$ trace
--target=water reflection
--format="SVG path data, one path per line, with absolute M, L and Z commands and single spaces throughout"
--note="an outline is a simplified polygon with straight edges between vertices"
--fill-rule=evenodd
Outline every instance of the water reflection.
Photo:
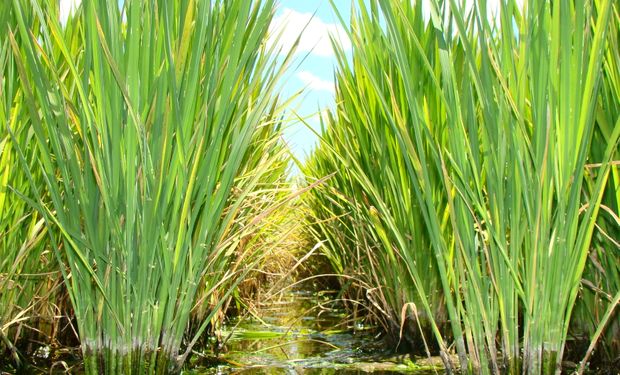
M 412 373 L 412 367 L 394 357 L 390 358 L 390 354 L 385 345 L 378 339 L 376 330 L 359 327 L 354 330 L 346 315 L 328 295 L 299 290 L 287 293 L 280 298 L 256 309 L 256 317 L 230 321 L 222 330 L 222 337 L 230 337 L 226 343 L 218 366 L 196 370 L 191 373 L 210 374 L 359 374 L 365 373 L 388 374 Z M 415 371 L 416 374 L 433 373 Z

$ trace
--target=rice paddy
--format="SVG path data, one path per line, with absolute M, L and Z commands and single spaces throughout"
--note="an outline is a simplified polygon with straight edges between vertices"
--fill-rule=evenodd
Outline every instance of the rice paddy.
M 280 84 L 296 63 L 296 51 L 282 51 L 270 26 L 278 6 L 275 0 L 84 1 L 61 23 L 57 0 L 10 0 L 0 4 L 0 372 L 34 372 L 38 358 L 47 358 L 45 371 L 65 370 L 90 374 L 171 373 L 194 372 L 202 357 L 228 361 L 231 371 L 254 358 L 265 371 L 325 368 L 328 373 L 391 371 L 384 366 L 366 363 L 375 356 L 349 353 L 355 345 L 408 358 L 392 368 L 404 372 L 421 367 L 410 360 L 427 358 L 427 370 L 451 373 L 499 374 L 616 373 L 620 364 L 620 4 L 614 0 L 529 0 L 467 1 L 352 0 L 352 17 L 339 19 L 353 47 L 349 53 L 336 37 L 335 102 L 316 131 L 318 144 L 306 160 L 296 160 L 284 139 L 284 129 L 297 117 Z M 309 310 L 324 311 L 331 325 L 310 329 L 296 322 L 266 324 L 281 310 L 260 309 L 288 298 L 288 307 L 302 299 Z M 296 293 L 301 281 L 317 290 L 338 288 L 330 303 Z M 227 357 L 219 351 L 229 338 L 262 342 Z M 272 328 L 247 334 L 230 328 L 246 318 Z M 309 358 L 278 358 L 284 347 L 302 348 L 311 341 Z

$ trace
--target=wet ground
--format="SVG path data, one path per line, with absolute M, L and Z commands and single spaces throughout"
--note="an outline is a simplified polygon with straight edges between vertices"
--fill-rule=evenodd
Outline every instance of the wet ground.
M 365 373 L 388 374 L 436 374 L 433 369 L 415 364 L 405 356 L 392 354 L 375 329 L 353 323 L 334 300 L 330 293 L 317 293 L 301 290 L 296 290 L 283 295 L 278 299 L 256 308 L 254 316 L 229 321 L 221 333 L 222 339 L 228 339 L 222 349 L 222 353 L 216 358 L 205 358 L 200 365 L 187 372 L 193 374 L 227 374 L 231 373 L 252 374 L 361 374 Z
M 434 368 L 429 366 L 429 359 L 423 358 L 414 362 L 406 355 L 394 355 L 392 347 L 383 341 L 379 330 L 355 322 L 335 299 L 335 292 L 314 292 L 302 289 L 291 291 L 249 310 L 254 314 L 232 319 L 225 324 L 219 334 L 224 344 L 217 349 L 218 355 L 213 355 L 213 348 L 205 348 L 204 353 L 196 352 L 183 374 L 364 374 L 411 374 L 418 375 L 443 374 L 441 367 Z M 79 348 L 67 349 L 67 353 L 61 354 L 62 360 L 52 360 L 48 347 L 42 347 L 33 355 L 33 362 L 25 373 L 41 374 L 62 373 L 83 373 L 79 358 Z M 56 364 L 50 366 L 51 360 Z

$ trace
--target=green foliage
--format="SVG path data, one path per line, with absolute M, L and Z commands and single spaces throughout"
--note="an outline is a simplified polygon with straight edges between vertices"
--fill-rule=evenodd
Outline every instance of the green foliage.
M 587 334 L 591 335 L 596 329 L 608 308 L 615 308 L 611 303 L 614 294 L 620 291 L 620 244 L 620 219 L 618 215 L 620 211 L 620 151 L 616 150 L 612 157 L 615 163 L 610 172 L 610 177 L 602 199 L 601 210 L 597 221 L 593 243 L 582 281 L 584 286 L 575 309 L 575 318 L 571 323 L 577 335 Z M 599 104 L 596 109 L 596 126 L 589 159 L 593 162 L 587 166 L 586 173 L 587 194 L 592 194 L 594 177 L 599 173 L 600 165 L 596 163 L 604 158 L 603 153 L 612 138 L 614 124 L 620 117 L 620 32 L 620 9 L 615 6 L 611 21 L 610 30 L 617 30 L 609 33 L 603 65 L 603 75 L 599 97 Z M 617 353 L 620 353 L 620 324 L 616 305 L 616 313 L 612 317 L 603 337 L 598 353 L 610 361 L 617 360 Z
M 58 283 L 59 275 L 58 266 L 48 244 L 46 227 L 43 218 L 31 208 L 21 196 L 32 198 L 36 190 L 30 187 L 27 174 L 20 165 L 20 148 L 29 168 L 37 169 L 36 162 L 37 152 L 24 102 L 24 92 L 19 84 L 18 69 L 14 56 L 12 55 L 8 38 L 2 38 L 0 48 L 0 228 L 0 356 L 7 355 L 16 366 L 23 362 L 18 350 L 18 341 L 25 336 L 45 335 L 49 333 L 49 326 L 45 326 L 44 320 L 49 320 L 58 313 L 48 303 L 50 294 Z M 12 15 L 10 9 L 1 9 L 0 21 L 6 35 Z M 33 172 L 31 178 L 43 187 L 44 183 L 41 172 Z M 44 191 L 40 191 L 42 201 L 49 200 Z
M 274 51 L 267 50 L 265 40 L 274 9 L 274 1 L 126 1 L 120 9 L 115 1 L 86 0 L 64 27 L 57 22 L 57 1 L 13 1 L 12 7 L 16 26 L 9 34 L 19 76 L 12 82 L 21 82 L 23 108 L 18 115 L 27 117 L 37 146 L 22 146 L 21 167 L 31 171 L 30 187 L 38 192 L 30 202 L 57 233 L 52 240 L 58 259 L 64 260 L 63 274 L 75 313 L 87 373 L 177 372 L 200 336 L 248 269 L 234 266 L 245 259 L 235 252 L 241 236 L 234 223 L 246 221 L 248 197 L 256 193 L 260 182 L 270 183 L 269 173 L 281 173 L 281 151 L 273 145 L 279 133 L 277 124 L 281 107 L 273 93 L 285 65 L 276 61 Z M 191 338 L 184 340 L 200 284 L 203 298 L 213 301 Z M 44 183 L 36 179 L 30 161 L 41 172 Z M 30 147 L 37 152 L 34 158 L 26 154 Z M 248 226 L 240 233 L 246 236 L 252 227 Z M 49 202 L 40 192 L 49 191 Z
M 561 363 L 570 323 L 603 198 L 610 175 L 617 176 L 617 166 L 610 162 L 617 156 L 620 122 L 609 105 L 618 102 L 613 90 L 617 77 L 617 34 L 617 3 L 600 0 L 579 7 L 570 1 L 529 0 L 521 10 L 513 0 L 502 0 L 497 24 L 490 21 L 485 0 L 468 10 L 455 1 L 431 1 L 431 21 L 424 20 L 421 2 L 391 1 L 358 5 L 360 9 L 352 18 L 349 34 L 353 44 L 352 62 L 340 51 L 337 78 L 337 106 L 322 134 L 321 144 L 306 166 L 306 175 L 320 177 L 337 170 L 337 174 L 307 200 L 314 213 L 314 236 L 328 239 L 327 253 L 338 271 L 358 275 L 371 287 L 367 297 L 382 313 L 397 334 L 404 326 L 426 333 L 425 346 L 431 333 L 447 367 L 450 363 L 447 349 L 452 346 L 458 355 L 461 368 L 477 372 L 524 371 L 531 374 L 556 372 Z M 586 174 L 588 162 L 599 163 L 595 174 Z M 603 140 L 594 134 L 599 131 L 606 135 Z

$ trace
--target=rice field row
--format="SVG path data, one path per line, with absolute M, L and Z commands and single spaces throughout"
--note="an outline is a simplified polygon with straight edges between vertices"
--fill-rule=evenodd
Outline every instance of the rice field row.
M 559 373 L 564 360 L 587 360 L 596 346 L 598 359 L 618 366 L 620 328 L 617 309 L 620 294 L 619 273 L 619 146 L 620 8 L 615 1 L 500 1 L 498 16 L 489 18 L 488 1 L 477 1 L 471 8 L 453 0 L 420 2 L 401 1 L 359 2 L 351 20 L 342 20 L 354 47 L 351 58 L 340 48 L 335 109 L 329 113 L 322 129 L 320 144 L 304 167 L 310 179 L 336 172 L 332 179 L 310 193 L 306 200 L 313 213 L 308 220 L 317 239 L 327 239 L 326 251 L 337 273 L 356 276 L 349 295 L 361 295 L 389 333 L 422 353 L 440 353 L 447 368 L 476 373 Z M 455 366 L 450 354 L 459 356 Z
M 1 235 L 0 304 L 2 347 L 17 367 L 24 360 L 17 346 L 22 336 L 58 339 L 78 335 L 86 373 L 178 373 L 200 337 L 215 326 L 237 286 L 268 251 L 259 244 L 267 228 L 262 216 L 289 191 L 285 179 L 289 154 L 280 139 L 283 104 L 274 90 L 289 60 L 277 60 L 264 43 L 274 10 L 274 1 L 128 1 L 121 7 L 110 1 L 85 1 L 64 26 L 58 22 L 58 1 L 22 1 L 2 2 L 2 39 L 0 62 L 2 74 L 0 194 Z M 60 326 L 55 317 L 65 314 Z

